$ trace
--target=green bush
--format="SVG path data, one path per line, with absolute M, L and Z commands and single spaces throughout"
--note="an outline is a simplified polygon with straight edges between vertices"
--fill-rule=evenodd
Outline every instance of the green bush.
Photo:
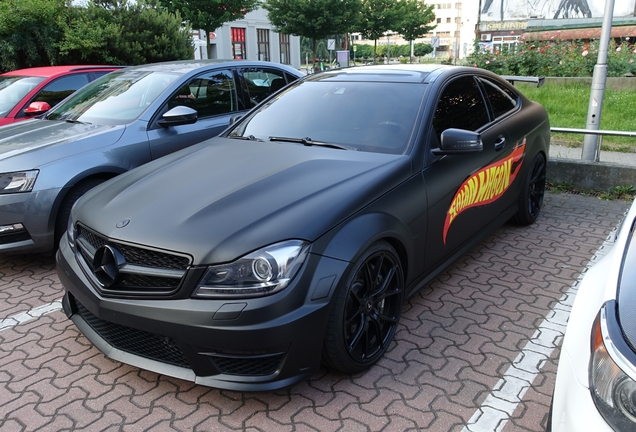
M 468 61 L 476 67 L 487 69 L 499 74 L 510 75 L 565 77 L 587 77 L 592 76 L 594 66 L 597 62 L 599 41 L 595 39 L 588 43 L 581 41 L 563 41 L 559 39 L 548 41 L 539 41 L 529 40 L 519 44 L 516 50 L 506 50 L 493 52 L 485 50 L 476 50 L 468 57 Z M 608 76 L 615 77 L 629 73 L 636 74 L 636 56 L 635 47 L 626 42 L 617 44 L 613 39 L 608 49 Z

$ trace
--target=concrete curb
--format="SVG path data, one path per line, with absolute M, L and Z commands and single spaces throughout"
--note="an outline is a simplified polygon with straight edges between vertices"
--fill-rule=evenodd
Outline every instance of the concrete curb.
M 620 186 L 633 185 L 636 189 L 636 167 L 614 163 L 602 162 L 594 162 L 565 158 L 549 158 L 547 169 L 547 180 L 551 183 L 568 183 L 575 187 L 582 188 L 600 190 L 608 190 Z

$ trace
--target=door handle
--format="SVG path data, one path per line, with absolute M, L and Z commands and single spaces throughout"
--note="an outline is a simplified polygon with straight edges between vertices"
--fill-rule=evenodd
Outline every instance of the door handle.
M 494 145 L 495 150 L 500 150 L 505 146 L 506 142 L 506 140 L 504 136 L 499 136 L 495 142 Z

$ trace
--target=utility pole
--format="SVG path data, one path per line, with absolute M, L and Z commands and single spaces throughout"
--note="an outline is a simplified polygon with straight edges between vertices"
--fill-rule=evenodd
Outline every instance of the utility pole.
M 608 68 L 607 63 L 609 42 L 611 33 L 614 5 L 614 0 L 606 0 L 597 62 L 593 70 L 593 76 L 588 111 L 586 129 L 591 130 L 599 130 L 600 126 L 603 102 Z M 591 161 L 595 160 L 597 156 L 597 148 L 598 136 L 589 134 L 584 136 L 584 140 L 581 159 Z

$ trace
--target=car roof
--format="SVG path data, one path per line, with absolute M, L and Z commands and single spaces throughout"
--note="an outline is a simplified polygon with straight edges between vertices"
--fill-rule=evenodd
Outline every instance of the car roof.
M 401 64 L 397 65 L 379 65 L 361 66 L 327 71 L 314 75 L 309 76 L 308 80 L 358 81 L 381 82 L 401 82 L 420 83 L 425 82 L 427 77 L 431 75 L 439 76 L 440 73 L 455 71 L 471 72 L 473 73 L 480 69 L 457 66 L 437 64 Z
M 74 71 L 91 70 L 99 70 L 103 69 L 108 70 L 120 69 L 123 66 L 93 65 L 66 65 L 62 66 L 52 66 L 28 68 L 16 70 L 2 74 L 2 76 L 34 76 L 47 78 Z
M 179 61 L 174 61 L 157 63 L 135 66 L 128 68 L 134 70 L 141 70 L 157 72 L 167 72 L 185 74 L 196 70 L 205 68 L 211 65 L 224 66 L 252 66 L 256 67 L 261 66 L 268 66 L 295 72 L 300 73 L 295 69 L 291 68 L 290 66 L 279 63 L 260 61 L 238 60 L 183 60 Z

